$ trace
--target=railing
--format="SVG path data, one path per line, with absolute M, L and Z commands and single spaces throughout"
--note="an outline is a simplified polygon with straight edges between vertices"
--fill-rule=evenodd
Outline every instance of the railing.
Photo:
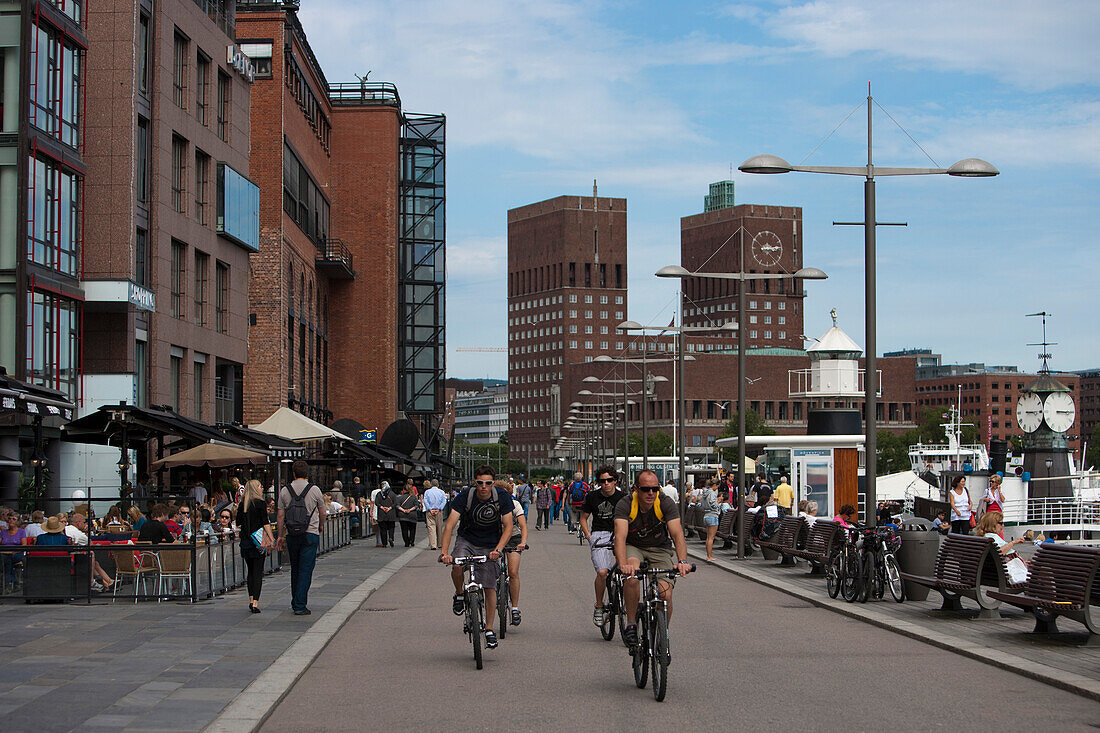
M 822 397 L 859 398 L 864 396 L 865 384 L 865 369 L 816 368 L 818 369 L 788 370 L 789 390 L 790 397 Z M 877 396 L 882 397 L 882 370 L 876 370 L 878 387 Z
M 226 11 L 226 6 L 231 4 L 221 0 L 194 0 L 195 4 L 199 6 L 207 15 L 230 39 L 235 39 L 235 28 L 234 19 L 230 13 Z
M 1005 522 L 1012 524 L 1038 524 L 1045 530 L 1053 529 L 1058 530 L 1077 529 L 1083 531 L 1100 531 L 1100 501 L 1086 501 L 1073 497 L 1048 497 L 1011 500 L 1004 501 L 1002 505 Z
M 197 601 L 214 597 L 244 585 L 246 581 L 246 568 L 239 549 L 240 531 L 233 530 L 222 533 L 198 535 L 194 541 L 162 544 L 132 543 L 130 533 L 92 535 L 90 546 L 0 546 L 0 600 L 34 600 L 89 601 L 109 598 L 134 602 L 141 600 Z M 319 539 L 318 556 L 345 546 L 351 543 L 351 514 L 343 512 L 327 519 Z M 278 571 L 286 561 L 285 552 L 271 552 L 265 558 L 265 575 Z M 103 585 L 106 579 L 115 579 L 117 589 L 93 591 L 93 580 Z
M 338 264 L 343 266 L 349 273 L 354 273 L 353 266 L 353 256 L 350 249 L 345 245 L 341 238 L 328 238 L 324 240 L 319 259 L 325 262 Z
M 364 82 L 329 84 L 328 93 L 331 104 L 337 106 L 385 105 L 400 107 L 401 103 L 396 85 L 390 82 Z

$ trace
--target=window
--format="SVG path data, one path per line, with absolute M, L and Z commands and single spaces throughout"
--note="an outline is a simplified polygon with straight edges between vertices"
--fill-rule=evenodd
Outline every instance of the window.
M 149 266 L 148 237 L 146 230 L 138 227 L 136 231 L 135 250 L 135 271 L 134 278 L 136 283 L 141 286 L 147 287 L 150 279 Z
M 208 271 L 209 256 L 196 250 L 194 254 L 194 271 L 193 276 L 194 280 L 193 295 L 193 317 L 195 325 L 205 326 L 207 322 L 205 314 L 207 298 Z
M 604 305 L 608 304 L 608 296 L 604 295 L 600 296 L 600 304 L 604 304 Z
M 578 331 L 578 327 L 575 325 L 570 325 L 569 328 L 569 333 L 572 334 L 576 334 Z
M 768 330 L 764 331 L 764 338 L 767 339 L 771 339 L 772 337 L 772 331 Z
M 575 294 L 570 294 L 569 297 L 569 302 L 572 303 L 577 303 L 577 295 Z M 571 311 L 571 313 L 576 313 L 573 311 Z M 576 316 L 571 316 L 574 317 Z
M 785 316 L 779 316 L 778 315 L 777 320 L 778 325 L 785 325 L 786 321 Z
M 193 364 L 193 418 L 200 421 L 203 419 L 202 409 L 203 399 L 203 385 L 205 368 L 205 356 L 196 353 L 196 359 Z
M 32 24 L 32 39 L 29 50 L 28 74 L 30 83 L 29 123 L 73 148 L 78 147 L 80 126 L 83 52 L 57 31 L 47 26 Z M 18 80 L 18 56 L 11 56 L 10 62 Z M 13 104 L 17 97 L 13 93 L 8 101 Z
M 29 172 L 26 256 L 30 261 L 74 277 L 78 275 L 80 267 L 81 240 L 80 214 L 82 190 L 82 177 L 70 172 L 51 160 L 35 156 L 28 159 Z
M 591 341 L 585 341 L 584 344 L 584 348 L 587 350 L 591 350 L 593 347 L 593 342 Z
M 754 339 L 758 338 L 758 331 L 754 330 L 750 330 L 750 338 Z
M 210 157 L 201 151 L 196 149 L 195 158 L 195 182 L 194 186 L 195 200 L 195 210 L 196 220 L 205 226 L 208 222 L 208 192 L 210 161 Z
M 757 309 L 758 305 L 757 306 L 757 301 L 753 300 L 749 302 L 749 309 Z
M 185 198 L 187 147 L 187 140 L 173 134 L 172 143 L 172 176 L 171 180 L 172 190 L 172 205 L 175 212 L 185 213 Z
M 591 326 L 585 326 L 584 330 L 585 334 L 592 334 L 593 332 L 593 327 Z
M 772 302 L 770 301 L 765 301 L 764 304 L 764 309 L 766 310 L 770 310 L 772 306 Z
M 593 301 L 593 296 L 589 295 L 585 295 L 587 296 L 584 296 L 584 302 L 587 304 L 591 304 Z
M 139 19 L 137 57 L 139 90 L 144 93 L 148 91 L 150 78 L 150 43 L 152 37 L 150 33 L 150 20 L 148 15 L 141 13 Z
M 219 70 L 217 77 L 217 98 L 216 102 L 217 110 L 217 133 L 220 139 L 229 142 L 230 108 L 230 87 L 231 81 L 228 75 Z
M 218 163 L 216 177 L 217 188 L 216 199 L 216 231 L 255 253 L 259 248 L 259 190 L 256 185 L 225 163 Z M 327 206 L 324 211 L 327 218 Z
M 578 347 L 578 342 L 575 340 L 571 340 L 568 342 L 570 350 L 571 349 L 577 349 Z
M 136 143 L 136 159 L 135 186 L 137 201 L 141 203 L 147 202 L 149 187 L 149 122 L 145 118 L 138 116 Z
M 600 344 L 600 349 L 606 351 L 608 348 L 608 342 L 606 341 L 601 341 Z
M 189 42 L 188 38 L 180 33 L 177 28 L 174 36 L 173 81 L 173 102 L 182 109 L 186 109 L 187 77 L 188 70 Z
M 174 411 L 179 412 L 181 397 L 182 367 L 183 358 L 181 349 L 173 347 L 170 359 L 170 382 L 169 386 L 171 405 Z
M 593 311 L 591 310 L 585 310 L 584 313 L 584 318 L 589 319 L 593 318 Z
M 196 117 L 200 124 L 204 126 L 208 124 L 208 92 L 210 68 L 210 59 L 200 51 L 197 56 L 196 65 Z
M 147 407 L 148 403 L 147 348 L 147 342 L 139 340 L 135 342 L 135 385 L 134 389 L 135 395 L 135 404 L 139 407 Z
M 600 313 L 599 318 L 602 319 L 607 319 L 608 317 L 608 311 L 604 310 L 601 310 Z
M 786 332 L 784 331 L 779 331 L 778 334 L 778 338 L 782 340 L 786 339 L 787 337 Z
M 184 293 L 185 261 L 185 253 L 186 245 L 174 239 L 171 245 L 170 313 L 173 318 L 183 318 L 182 305 Z
M 786 303 L 785 301 L 781 301 L 777 303 L 777 309 L 780 310 L 785 310 L 786 308 Z
M 78 399 L 80 386 L 79 368 L 81 320 L 81 306 L 79 302 L 65 297 L 32 289 L 27 292 L 26 364 L 28 382 L 62 391 L 73 399 Z
M 306 168 L 288 145 L 284 145 L 284 166 L 283 209 L 291 217 L 303 232 L 320 245 L 328 238 L 330 209 L 329 202 Z

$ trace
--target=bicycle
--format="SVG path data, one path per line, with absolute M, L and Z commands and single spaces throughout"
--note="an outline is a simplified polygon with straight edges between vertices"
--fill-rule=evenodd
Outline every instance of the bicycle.
M 667 670 L 671 660 L 667 621 L 667 603 L 661 599 L 658 580 L 662 577 L 672 579 L 680 576 L 677 569 L 666 570 L 648 569 L 648 563 L 643 563 L 638 572 L 642 586 L 637 615 L 638 643 L 630 650 L 635 683 L 638 688 L 644 688 L 651 669 L 653 694 L 656 701 L 664 701 L 667 690 Z M 692 563 L 689 572 L 695 572 L 696 566 Z
M 490 561 L 486 555 L 458 557 L 453 558 L 453 565 L 465 566 L 468 579 L 463 588 L 463 597 L 465 609 L 463 631 L 468 634 L 472 645 L 476 669 L 482 669 L 483 665 L 481 644 L 485 630 L 485 611 L 484 590 L 483 586 L 474 580 L 474 566 Z
M 499 638 L 504 639 L 507 633 L 507 628 L 510 621 L 510 577 L 507 559 L 508 553 L 524 551 L 505 547 L 502 551 L 499 561 L 501 570 L 497 580 L 497 612 L 499 620 Z M 529 548 L 528 544 L 525 549 Z
M 606 584 L 606 600 L 604 604 L 604 622 L 600 627 L 601 635 L 606 642 L 614 638 L 616 622 L 625 641 L 626 614 L 622 596 L 623 576 L 617 564 L 608 573 Z M 613 548 L 613 543 L 606 544 L 594 544 L 592 548 Z
M 847 529 L 841 528 L 844 535 L 844 541 L 840 546 L 834 549 L 826 571 L 827 590 L 830 597 L 836 599 L 838 595 L 848 602 L 854 602 L 858 596 L 860 588 L 860 538 L 855 528 Z
M 872 595 L 879 599 L 883 598 L 887 587 L 895 601 L 900 603 L 904 601 L 904 590 L 894 553 L 900 546 L 900 539 L 891 527 L 874 527 L 862 529 L 863 542 L 860 572 L 860 602 L 865 603 Z

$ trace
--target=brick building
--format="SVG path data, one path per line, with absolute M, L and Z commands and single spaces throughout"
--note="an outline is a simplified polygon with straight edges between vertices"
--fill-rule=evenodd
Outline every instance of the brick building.
M 802 267 L 802 211 L 800 207 L 768 206 L 744 204 L 713 209 L 681 218 L 681 265 L 692 272 L 793 273 Z M 793 279 L 747 280 L 747 329 L 746 342 L 749 348 L 802 348 L 803 321 L 802 302 L 805 296 L 801 281 Z M 684 305 L 683 322 L 688 326 L 709 326 L 737 320 L 737 281 L 693 277 L 684 281 Z M 719 340 L 711 348 L 726 348 Z
M 1090 445 L 1095 445 L 1092 435 L 1100 423 L 1100 369 L 1091 369 L 1075 372 L 1079 379 L 1079 390 L 1077 394 L 1076 407 L 1079 420 L 1081 424 L 1080 433 L 1083 441 L 1088 441 Z
M 916 382 L 916 400 L 919 411 L 929 406 L 946 411 L 951 405 L 959 405 L 964 423 L 972 423 L 977 427 L 979 439 L 988 446 L 990 439 L 1003 440 L 1024 435 L 1016 420 L 1016 405 L 1022 390 L 1039 376 L 1018 372 L 1016 367 L 1005 366 L 987 367 L 983 364 L 948 365 L 920 370 Z M 1054 372 L 1053 376 L 1068 387 L 1076 405 L 1075 425 L 1066 433 L 1073 438 L 1069 443 L 1074 449 L 1079 449 L 1082 426 L 1082 404 L 1080 389 L 1081 377 L 1075 374 Z
M 444 238 L 443 191 L 444 117 L 404 114 L 396 86 L 383 82 L 329 84 L 315 56 L 296 13 L 297 4 L 253 1 L 237 3 L 237 40 L 258 68 L 252 96 L 252 173 L 261 190 L 259 250 L 251 259 L 249 359 L 244 375 L 244 414 L 246 422 L 258 422 L 284 404 L 322 421 L 348 417 L 367 425 L 386 426 L 401 412 L 420 422 L 422 434 L 435 434 L 443 408 Z

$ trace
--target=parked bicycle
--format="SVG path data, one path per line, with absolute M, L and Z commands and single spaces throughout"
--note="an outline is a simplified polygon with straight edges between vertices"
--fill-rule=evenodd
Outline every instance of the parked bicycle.
M 896 602 L 900 603 L 904 601 L 904 589 L 900 576 L 900 571 L 894 554 L 901 545 L 900 536 L 890 527 L 880 526 L 862 529 L 863 539 L 860 578 L 860 601 L 865 603 L 872 595 L 876 598 L 883 598 L 887 587 Z
M 473 654 L 476 668 L 480 670 L 483 666 L 481 643 L 485 632 L 485 610 L 484 587 L 474 579 L 474 567 L 479 564 L 489 562 L 489 558 L 483 555 L 477 556 L 454 557 L 452 564 L 465 567 L 466 581 L 463 586 L 464 614 L 464 620 L 463 633 L 468 633 L 473 649 Z
M 522 550 L 505 547 L 502 551 L 499 561 L 501 570 L 498 576 L 496 588 L 497 592 L 497 611 L 499 622 L 499 639 L 505 638 L 510 621 L 511 597 L 510 592 L 511 586 L 508 559 L 508 553 L 515 552 L 524 552 Z M 529 549 L 526 545 L 524 549 Z
M 860 594 L 861 561 L 860 548 L 863 539 L 857 528 L 853 527 L 848 529 L 841 529 L 845 540 L 834 548 L 826 570 L 827 591 L 831 598 L 841 597 L 848 602 L 854 602 Z
M 637 574 L 642 584 L 637 616 L 638 643 L 630 650 L 635 682 L 638 688 L 644 688 L 651 671 L 654 700 L 660 702 L 664 700 L 667 690 L 667 672 L 671 659 L 667 620 L 667 603 L 661 599 L 658 580 L 662 578 L 676 579 L 680 572 L 675 569 L 668 570 L 648 569 L 648 563 L 643 562 Z M 697 569 L 692 563 L 690 573 Z

